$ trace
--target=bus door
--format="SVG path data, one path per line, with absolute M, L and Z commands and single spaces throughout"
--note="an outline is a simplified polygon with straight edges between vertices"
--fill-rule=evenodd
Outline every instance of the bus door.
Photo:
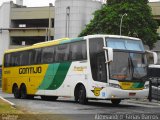
M 106 70 L 105 57 L 104 52 L 100 52 L 102 53 L 98 53 L 96 58 L 97 60 L 97 80 L 101 82 L 106 82 L 107 81 L 106 78 L 107 78 L 106 75 L 106 73 L 107 75 Z

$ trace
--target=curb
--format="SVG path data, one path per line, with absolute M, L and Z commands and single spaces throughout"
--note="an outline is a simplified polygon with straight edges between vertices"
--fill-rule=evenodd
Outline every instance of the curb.
M 13 103 L 5 99 L 1 96 L 0 95 L 0 99 L 1 99 L 6 102 L 10 104 L 12 107 L 16 107 L 17 106 Z

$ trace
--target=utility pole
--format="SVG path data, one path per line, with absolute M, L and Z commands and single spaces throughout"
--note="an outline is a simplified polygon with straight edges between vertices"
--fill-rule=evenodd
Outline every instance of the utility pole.
M 120 36 L 121 34 L 121 30 L 123 19 L 124 16 L 127 16 L 127 13 L 126 13 L 122 15 L 120 25 Z

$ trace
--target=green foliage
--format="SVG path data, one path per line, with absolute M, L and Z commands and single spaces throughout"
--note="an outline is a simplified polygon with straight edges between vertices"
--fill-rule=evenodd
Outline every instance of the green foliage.
M 131 2 L 132 3 L 137 2 L 146 3 L 144 4 L 148 3 L 148 0 L 107 0 L 107 4 L 109 5 L 113 5 L 118 3 L 127 2 Z
M 137 37 L 141 38 L 142 39 L 144 44 L 148 45 L 150 48 L 151 50 L 154 46 L 154 44 L 157 40 L 158 34 L 156 33 L 158 26 L 157 22 L 152 18 L 151 9 L 147 4 L 148 2 L 148 0 L 108 0 L 107 3 L 108 1 L 107 5 L 103 5 L 101 9 L 96 11 L 94 14 L 94 17 L 86 27 L 80 34 L 79 36 L 83 36 L 91 34 L 115 34 L 119 35 L 120 31 L 120 24 L 121 18 L 123 14 L 128 13 L 126 14 L 128 15 L 123 17 L 122 31 L 122 35 Z

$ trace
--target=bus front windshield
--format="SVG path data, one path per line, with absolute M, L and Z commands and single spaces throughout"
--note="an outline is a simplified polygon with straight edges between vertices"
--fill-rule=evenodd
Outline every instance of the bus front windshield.
M 110 79 L 123 80 L 142 80 L 147 74 L 147 69 L 145 55 L 141 53 L 137 53 L 125 52 L 115 51 L 114 54 L 113 63 L 112 61 L 109 65 L 110 71 Z
M 118 38 L 106 38 L 106 45 L 109 47 L 113 48 L 114 52 L 113 55 L 113 63 L 112 61 L 109 65 L 110 73 L 110 79 L 121 80 L 140 80 L 144 78 L 147 74 L 147 66 L 144 49 L 143 45 L 141 40 L 130 39 Z

